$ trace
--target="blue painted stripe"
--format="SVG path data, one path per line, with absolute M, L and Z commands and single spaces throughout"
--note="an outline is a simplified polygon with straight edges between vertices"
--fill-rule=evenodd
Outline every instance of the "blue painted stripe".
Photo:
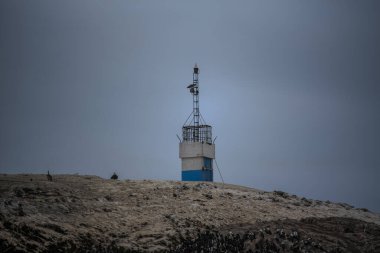
M 213 181 L 213 171 L 211 170 L 190 170 L 186 171 L 182 171 L 182 181 Z

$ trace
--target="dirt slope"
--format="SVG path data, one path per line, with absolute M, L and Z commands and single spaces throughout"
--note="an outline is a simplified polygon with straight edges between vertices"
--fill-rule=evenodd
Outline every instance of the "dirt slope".
M 380 252 L 380 215 L 364 209 L 356 209 L 347 204 L 326 202 L 302 198 L 282 192 L 265 192 L 254 189 L 232 185 L 223 185 L 219 183 L 184 182 L 170 181 L 136 181 L 128 180 L 122 181 L 106 180 L 93 176 L 65 175 L 53 175 L 53 182 L 48 182 L 45 175 L 9 175 L 1 174 L 0 179 L 0 252 L 136 252 L 159 251 L 194 252 L 202 249 L 206 252 L 218 252 L 225 250 L 232 252 L 244 251 L 263 252 L 335 252 Z

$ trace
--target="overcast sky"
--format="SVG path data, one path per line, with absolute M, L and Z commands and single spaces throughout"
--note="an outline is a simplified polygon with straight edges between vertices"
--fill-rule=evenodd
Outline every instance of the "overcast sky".
M 45 173 L 48 169 L 55 174 L 62 173 L 92 174 L 107 178 L 115 171 L 123 178 L 180 180 L 181 171 L 176 134 L 180 134 L 182 125 L 192 110 L 192 98 L 186 87 L 192 80 L 192 68 L 196 62 L 200 68 L 200 110 L 207 123 L 213 126 L 213 133 L 216 139 L 216 158 L 226 182 L 271 191 L 276 189 L 311 198 L 343 202 L 380 212 L 380 1 L 372 1 L 178 1 L 5 1 L 0 1 L 0 173 Z M 215 171 L 216 182 L 221 179 Z

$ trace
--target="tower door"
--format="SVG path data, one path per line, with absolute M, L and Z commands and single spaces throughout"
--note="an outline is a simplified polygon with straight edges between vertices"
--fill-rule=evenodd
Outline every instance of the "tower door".
M 212 170 L 212 159 L 210 158 L 204 157 L 204 169 L 207 170 Z

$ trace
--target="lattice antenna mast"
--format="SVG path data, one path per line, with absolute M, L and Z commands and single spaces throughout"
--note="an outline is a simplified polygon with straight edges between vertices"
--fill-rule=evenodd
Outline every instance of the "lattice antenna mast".
M 199 122 L 200 118 L 199 103 L 199 84 L 198 79 L 199 73 L 199 69 L 196 63 L 193 70 L 193 86 L 190 90 L 190 91 L 193 95 L 193 112 L 194 132 L 194 137 L 195 141 L 199 141 Z
M 193 69 L 193 83 L 187 86 L 190 92 L 193 96 L 193 110 L 183 126 L 182 133 L 183 141 L 194 142 L 205 142 L 211 144 L 212 142 L 212 126 L 207 125 L 200 113 L 199 106 L 199 79 L 198 81 L 199 73 L 199 69 L 196 63 Z M 191 118 L 191 121 L 188 120 Z

